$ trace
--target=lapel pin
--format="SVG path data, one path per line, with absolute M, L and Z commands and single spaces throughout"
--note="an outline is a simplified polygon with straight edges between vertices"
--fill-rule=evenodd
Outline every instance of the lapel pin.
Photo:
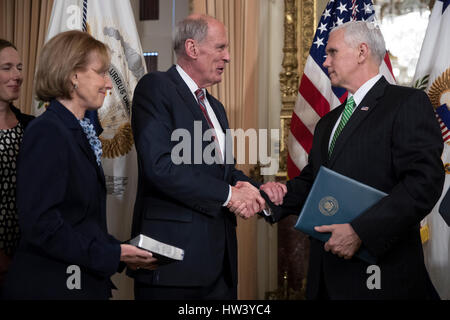
M 363 111 L 368 111 L 369 109 L 369 107 L 365 106 L 360 109 Z

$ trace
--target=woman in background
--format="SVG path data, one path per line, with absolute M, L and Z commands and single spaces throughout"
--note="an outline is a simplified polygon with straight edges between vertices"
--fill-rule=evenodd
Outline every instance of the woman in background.
M 110 56 L 106 46 L 86 33 L 78 31 L 69 31 L 56 35 L 42 48 L 35 84 L 35 91 L 39 100 L 51 102 L 46 111 L 31 123 L 24 137 L 18 161 L 17 198 L 20 225 L 22 236 L 5 282 L 4 295 L 5 299 L 108 299 L 114 286 L 109 278 L 116 272 L 124 269 L 123 261 L 133 269 L 138 267 L 153 269 L 155 260 L 150 253 L 120 242 L 107 233 L 106 212 L 106 193 L 105 180 L 101 164 L 101 144 L 91 123 L 84 116 L 86 111 L 99 109 L 102 105 L 107 91 L 113 87 L 108 75 Z
M 16 159 L 22 139 L 23 133 L 28 124 L 34 117 L 21 113 L 19 109 L 13 106 L 12 102 L 19 98 L 21 86 L 23 80 L 22 73 L 23 64 L 15 46 L 8 41 L 0 38 L 0 294 L 2 289 L 5 276 L 12 257 L 18 245 L 20 235 L 20 231 L 18 222 L 16 202 Z

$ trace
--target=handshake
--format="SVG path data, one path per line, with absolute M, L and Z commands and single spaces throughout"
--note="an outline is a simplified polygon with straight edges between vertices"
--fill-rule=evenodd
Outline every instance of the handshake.
M 275 182 L 268 182 L 262 185 L 259 190 L 248 182 L 238 181 L 236 185 L 231 187 L 232 191 L 231 198 L 227 206 L 231 211 L 242 218 L 247 219 L 252 217 L 257 213 L 267 209 L 266 202 L 260 194 L 260 190 L 264 191 L 272 202 L 276 205 L 282 205 L 284 196 L 287 192 L 287 187 L 283 184 Z

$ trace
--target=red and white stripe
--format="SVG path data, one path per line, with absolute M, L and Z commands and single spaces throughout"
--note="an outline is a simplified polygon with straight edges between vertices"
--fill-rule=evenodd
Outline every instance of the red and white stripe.
M 441 129 L 442 135 L 444 142 L 448 142 L 446 141 L 450 140 L 450 132 L 446 125 L 445 124 L 441 119 L 437 113 L 435 114 L 438 121 Z

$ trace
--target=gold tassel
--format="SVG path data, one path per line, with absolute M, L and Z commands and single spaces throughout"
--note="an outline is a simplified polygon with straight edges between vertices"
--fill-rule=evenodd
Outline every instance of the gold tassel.
M 427 223 L 420 228 L 420 233 L 422 244 L 426 243 L 430 238 L 430 229 L 428 225 L 428 223 Z

